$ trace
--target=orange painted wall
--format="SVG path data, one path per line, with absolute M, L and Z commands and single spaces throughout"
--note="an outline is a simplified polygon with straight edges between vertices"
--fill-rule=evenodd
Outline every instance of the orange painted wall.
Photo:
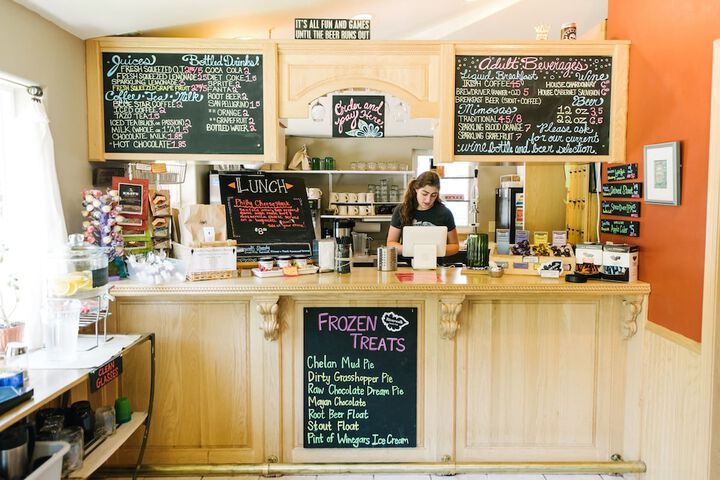
M 608 0 L 608 39 L 627 39 L 631 41 L 630 56 L 627 143 L 627 163 L 638 163 L 643 180 L 643 145 L 672 141 L 681 141 L 682 174 L 680 207 L 643 204 L 640 219 L 640 238 L 629 241 L 626 237 L 603 235 L 600 240 L 640 244 L 640 279 L 650 283 L 652 290 L 648 315 L 649 320 L 695 340 L 700 341 L 709 135 L 709 124 L 711 89 L 712 41 L 720 36 L 720 2 L 704 0 Z

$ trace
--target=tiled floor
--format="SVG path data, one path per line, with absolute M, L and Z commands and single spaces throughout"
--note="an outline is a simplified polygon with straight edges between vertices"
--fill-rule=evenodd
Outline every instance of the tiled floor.
M 463 474 L 452 477 L 444 476 L 420 475 L 397 475 L 380 474 L 376 475 L 333 475 L 311 476 L 290 476 L 278 477 L 278 480 L 622 480 L 623 476 L 595 475 L 528 475 L 520 474 L 516 475 L 510 474 Z M 268 480 L 264 477 L 248 476 L 237 476 L 233 477 L 162 477 L 162 480 Z M 151 476 L 140 480 L 154 480 Z

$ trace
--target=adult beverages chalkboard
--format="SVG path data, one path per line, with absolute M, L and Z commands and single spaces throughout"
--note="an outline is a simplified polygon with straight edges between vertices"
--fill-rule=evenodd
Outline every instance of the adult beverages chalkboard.
M 640 182 L 625 182 L 627 183 L 607 184 L 608 183 L 602 185 L 602 193 L 603 197 L 620 198 L 642 198 L 643 184 Z
M 102 56 L 105 151 L 116 153 L 263 154 L 263 75 L 262 54 L 226 54 L 124 53 L 104 52 Z
M 303 444 L 305 448 L 377 448 L 416 447 L 417 440 L 417 309 L 389 307 L 304 308 L 304 365 L 303 369 L 304 397 Z
M 237 255 L 240 260 L 254 261 L 261 256 L 294 255 L 310 255 L 314 231 L 304 182 L 301 178 L 258 171 L 250 171 L 234 174 L 221 174 L 219 177 L 221 197 L 225 206 L 228 229 L 228 238 L 238 241 Z
M 640 223 L 636 221 L 617 220 L 601 219 L 601 223 L 600 228 L 602 233 L 634 237 L 640 237 Z
M 633 180 L 638 178 L 638 166 L 636 163 L 624 165 L 608 167 L 607 172 L 607 180 L 613 182 L 611 181 L 616 181 Z
M 635 218 L 640 217 L 641 206 L 641 202 L 606 201 L 601 201 L 601 214 L 626 217 L 633 217 Z
M 456 155 L 609 155 L 609 148 L 612 56 L 483 56 L 457 55 L 456 60 L 455 83 L 455 100 L 454 151 Z

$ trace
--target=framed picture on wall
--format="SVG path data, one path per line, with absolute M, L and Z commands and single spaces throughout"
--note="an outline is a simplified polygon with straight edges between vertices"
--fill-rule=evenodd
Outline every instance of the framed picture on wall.
M 681 175 L 680 142 L 667 142 L 644 146 L 645 203 L 667 205 L 681 205 Z

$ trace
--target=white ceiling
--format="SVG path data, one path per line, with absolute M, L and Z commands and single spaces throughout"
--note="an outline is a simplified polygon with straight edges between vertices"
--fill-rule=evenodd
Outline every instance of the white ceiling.
M 573 21 L 577 23 L 579 36 L 607 18 L 607 0 L 366 0 L 360 3 L 344 0 L 110 0 L 14 0 L 19 4 L 35 12 L 81 39 L 103 36 L 130 34 L 224 38 L 262 38 L 287 39 L 293 37 L 293 19 L 298 18 L 349 18 L 362 13 L 372 14 L 371 39 L 476 39 L 521 40 L 534 38 L 534 26 L 542 23 L 551 25 L 550 39 L 558 39 L 560 24 Z

